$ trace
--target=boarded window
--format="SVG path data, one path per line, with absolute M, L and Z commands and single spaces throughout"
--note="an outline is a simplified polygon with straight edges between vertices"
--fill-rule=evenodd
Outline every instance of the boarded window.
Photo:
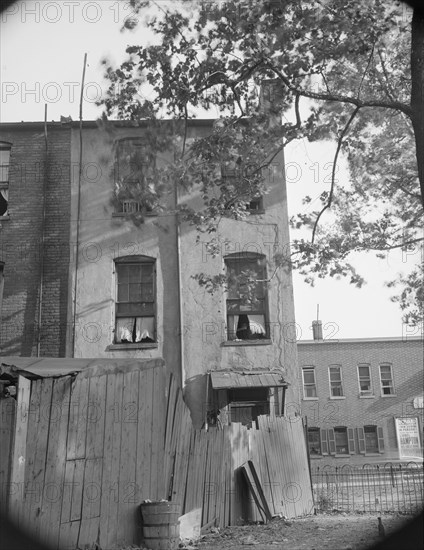
M 257 422 L 258 415 L 269 415 L 270 411 L 269 402 L 269 388 L 265 388 L 237 388 L 229 390 L 229 402 L 231 422 L 238 422 L 251 428 L 253 422 Z

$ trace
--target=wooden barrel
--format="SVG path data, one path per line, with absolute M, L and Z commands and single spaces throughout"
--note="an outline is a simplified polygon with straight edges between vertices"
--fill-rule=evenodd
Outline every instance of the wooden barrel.
M 178 519 L 180 515 L 181 505 L 177 503 L 167 502 L 155 502 L 153 503 L 141 503 L 141 509 L 143 528 L 143 536 L 145 546 L 152 550 L 174 550 L 178 548 L 179 542 L 179 532 L 180 528 Z

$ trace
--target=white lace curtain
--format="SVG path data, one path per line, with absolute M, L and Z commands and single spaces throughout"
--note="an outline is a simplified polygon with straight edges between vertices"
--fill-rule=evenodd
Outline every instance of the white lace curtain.
M 116 339 L 117 343 L 124 341 L 134 343 L 140 342 L 147 338 L 154 340 L 154 317 L 126 317 L 124 318 L 118 318 L 116 328 Z M 135 339 L 133 342 L 134 325 L 135 327 Z

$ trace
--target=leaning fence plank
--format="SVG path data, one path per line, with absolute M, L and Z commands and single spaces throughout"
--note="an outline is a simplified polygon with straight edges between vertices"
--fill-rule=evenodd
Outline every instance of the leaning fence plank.
M 25 469 L 28 461 L 27 450 L 27 438 L 29 419 L 29 414 L 31 390 L 31 382 L 20 375 L 18 381 L 18 388 L 16 418 L 12 460 L 11 470 L 9 512 L 13 520 L 18 524 L 22 520 L 25 473 Z
M 135 513 L 135 509 L 138 503 L 138 492 L 136 486 L 136 453 L 135 455 L 137 436 L 139 371 L 134 371 L 124 374 L 123 400 L 122 407 L 122 423 L 120 453 L 119 475 L 118 494 L 119 492 L 118 515 L 117 534 L 118 542 L 121 546 L 132 544 L 135 540 L 137 535 L 134 521 Z M 154 478 L 156 465 L 152 463 L 153 468 L 151 474 Z
M 67 429 L 69 414 L 69 401 L 71 380 L 69 376 L 54 381 L 50 414 L 50 427 L 49 431 L 43 497 L 43 504 L 40 516 L 40 530 L 41 540 L 53 548 L 57 547 L 59 539 L 61 508 L 63 497 L 63 486 L 65 473 L 66 443 Z

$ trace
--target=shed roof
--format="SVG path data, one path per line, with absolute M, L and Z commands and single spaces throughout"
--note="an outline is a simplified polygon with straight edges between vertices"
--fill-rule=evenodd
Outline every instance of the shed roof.
M 25 372 L 16 372 L 25 376 L 26 372 L 31 376 L 44 378 L 65 376 L 78 373 L 84 371 L 90 372 L 97 375 L 112 372 L 131 370 L 135 368 L 150 368 L 164 365 L 163 359 L 123 359 L 89 358 L 85 359 L 67 358 L 31 357 L 24 357 L 6 356 L 0 358 L 0 363 L 1 367 L 12 368 Z
M 256 371 L 213 371 L 210 373 L 211 377 L 212 387 L 215 389 L 233 388 L 266 387 L 284 387 L 289 385 L 284 379 L 281 371 Z

